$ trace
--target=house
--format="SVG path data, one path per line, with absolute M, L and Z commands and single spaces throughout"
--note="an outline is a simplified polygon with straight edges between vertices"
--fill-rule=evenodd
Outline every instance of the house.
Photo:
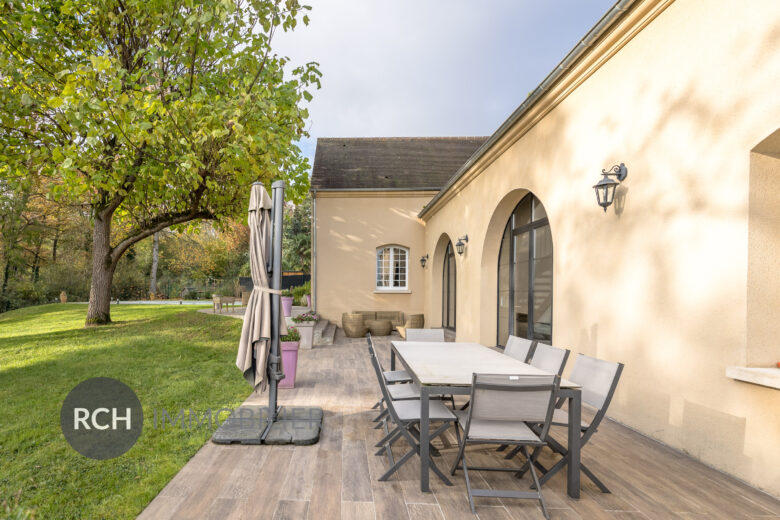
M 313 271 L 317 310 L 338 323 L 342 311 L 383 309 L 425 313 L 426 326 L 454 328 L 458 340 L 503 346 L 509 334 L 539 339 L 599 358 L 624 362 L 626 367 L 609 416 L 635 429 L 777 496 L 780 490 L 780 368 L 780 305 L 780 3 L 773 1 L 622 0 L 617 3 L 496 131 L 462 161 L 428 183 L 423 177 L 428 158 L 401 146 L 386 167 L 377 167 L 371 154 L 345 150 L 359 140 L 320 139 L 311 183 L 316 206 Z M 612 205 L 599 206 L 592 187 L 606 179 L 615 191 Z M 343 163 L 326 159 L 340 145 L 344 150 Z M 405 142 L 381 139 L 365 145 Z M 397 277 L 401 265 L 406 269 L 404 281 Z
M 439 191 L 461 165 L 486 141 L 487 137 L 431 138 L 331 138 L 318 140 L 311 181 L 313 208 L 312 273 L 316 279 L 312 288 L 317 312 L 340 326 L 342 313 L 354 310 L 398 310 L 408 313 L 422 313 L 424 309 L 424 273 L 419 268 L 419 259 L 425 251 L 425 227 L 417 215 Z

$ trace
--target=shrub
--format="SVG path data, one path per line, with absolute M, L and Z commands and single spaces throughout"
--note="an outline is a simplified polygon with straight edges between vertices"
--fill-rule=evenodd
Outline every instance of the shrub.
M 296 323 L 311 322 L 317 322 L 320 318 L 316 313 L 308 312 L 292 317 L 292 321 Z
M 307 280 L 307 282 L 299 286 L 293 287 L 291 290 L 292 294 L 297 302 L 301 305 L 306 305 L 305 295 L 311 294 L 311 282 Z
M 300 341 L 300 334 L 297 328 L 293 327 L 288 327 L 288 333 L 280 337 L 280 341 L 287 342 L 293 342 Z

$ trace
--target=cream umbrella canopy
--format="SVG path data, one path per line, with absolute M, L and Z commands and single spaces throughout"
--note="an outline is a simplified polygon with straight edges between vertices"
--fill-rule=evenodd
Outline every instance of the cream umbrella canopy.
M 268 373 L 267 369 L 273 332 L 272 327 L 272 295 L 280 292 L 269 287 L 269 273 L 271 265 L 271 226 L 273 203 L 262 183 L 254 183 L 251 188 L 248 217 L 251 278 L 253 282 L 253 288 L 246 308 L 236 363 L 237 367 L 242 371 L 245 378 L 256 390 L 263 391 L 268 385 Z M 286 322 L 279 312 L 278 337 L 287 334 Z M 279 195 L 283 197 L 283 189 L 278 189 Z M 278 365 L 281 371 L 281 359 Z

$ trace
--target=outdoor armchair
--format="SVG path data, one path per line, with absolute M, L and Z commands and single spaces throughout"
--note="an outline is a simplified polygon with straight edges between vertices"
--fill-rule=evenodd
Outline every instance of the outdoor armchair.
M 388 386 L 381 375 L 382 371 L 378 358 L 374 354 L 372 338 L 369 334 L 368 341 L 372 364 L 377 375 L 383 399 L 386 404 L 389 417 L 395 426 L 379 443 L 382 447 L 375 455 L 387 454 L 391 467 L 377 480 L 386 481 L 405 463 L 415 454 L 420 455 L 419 434 L 418 426 L 421 421 L 421 403 L 419 399 L 400 401 L 392 399 L 388 390 Z M 439 401 L 433 400 L 429 402 L 429 417 L 431 422 L 442 422 L 443 424 L 429 435 L 431 441 L 443 433 L 454 423 L 456 419 L 452 412 Z M 410 448 L 398 461 L 394 460 L 391 447 L 394 442 L 402 437 L 409 443 Z M 429 458 L 430 467 L 446 485 L 453 485 L 436 465 L 433 460 Z
M 459 445 L 459 450 L 451 469 L 451 475 L 459 468 L 463 469 L 472 513 L 476 514 L 472 497 L 515 498 L 536 499 L 540 502 L 545 518 L 549 519 L 541 488 L 534 466 L 529 465 L 536 490 L 531 492 L 511 490 L 473 489 L 469 477 L 465 448 L 469 444 L 504 444 L 517 446 L 530 461 L 533 457 L 528 450 L 528 446 L 543 447 L 546 443 L 547 434 L 552 420 L 556 394 L 560 384 L 560 375 L 528 375 L 476 374 L 472 376 L 471 403 L 468 411 L 456 411 L 457 420 L 456 433 Z M 520 468 L 492 467 L 470 467 L 474 471 L 508 471 L 517 472 Z M 535 431 L 528 424 L 542 424 L 541 430 Z M 462 439 L 460 433 L 461 428 L 463 432 Z
M 580 354 L 576 358 L 569 380 L 581 386 L 582 402 L 596 410 L 594 417 L 590 423 L 583 421 L 581 428 L 582 433 L 580 444 L 583 448 L 594 433 L 603 419 L 614 394 L 624 366 L 622 363 L 610 362 Z M 547 441 L 551 449 L 564 456 L 554 465 L 549 470 L 536 461 L 535 465 L 545 474 L 540 481 L 542 485 L 567 464 L 567 448 L 550 436 Z M 568 427 L 568 414 L 560 409 L 556 408 L 553 414 L 553 425 Z M 586 474 L 603 493 L 609 493 L 609 490 L 582 462 L 580 466 L 582 472 Z M 519 477 L 527 470 L 525 466 L 518 475 Z
M 510 335 L 508 338 L 507 343 L 504 349 L 504 354 L 526 363 L 528 359 L 532 354 L 537 341 Z
M 552 346 L 542 343 L 537 343 L 531 358 L 529 364 L 547 372 L 561 376 L 567 360 L 570 353 L 569 349 L 564 349 Z

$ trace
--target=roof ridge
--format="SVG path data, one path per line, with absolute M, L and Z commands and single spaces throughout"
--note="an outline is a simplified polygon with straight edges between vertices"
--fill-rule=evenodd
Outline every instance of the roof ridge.
M 384 137 L 376 136 L 374 137 L 318 137 L 316 141 L 323 140 L 327 141 L 330 140 L 334 141 L 343 140 L 378 141 L 420 140 L 457 140 L 476 139 L 485 140 L 490 136 L 407 136 L 394 136 Z

